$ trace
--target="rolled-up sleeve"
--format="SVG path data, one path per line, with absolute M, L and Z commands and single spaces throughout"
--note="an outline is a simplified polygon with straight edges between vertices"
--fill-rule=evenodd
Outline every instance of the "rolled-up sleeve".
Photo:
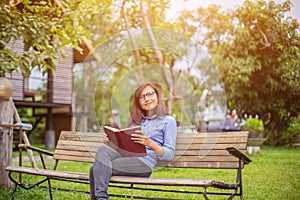
M 162 147 L 164 152 L 162 156 L 159 156 L 160 161 L 161 160 L 170 161 L 174 159 L 175 153 L 176 141 L 177 133 L 177 129 L 176 120 L 171 116 L 167 116 L 166 118 L 166 122 L 163 129 L 164 135 L 164 141 Z

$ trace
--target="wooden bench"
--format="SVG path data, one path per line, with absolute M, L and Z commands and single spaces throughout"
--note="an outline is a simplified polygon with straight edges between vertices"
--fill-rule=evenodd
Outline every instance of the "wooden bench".
M 205 199 L 208 199 L 208 195 L 228 195 L 230 200 L 235 196 L 239 196 L 243 200 L 242 179 L 242 167 L 252 161 L 245 154 L 247 146 L 248 132 L 222 132 L 220 133 L 206 133 L 178 134 L 176 148 L 176 156 L 173 162 L 169 163 L 160 162 L 160 166 L 171 168 L 222 169 L 232 169 L 237 171 L 233 173 L 234 179 L 230 177 L 233 181 L 228 183 L 215 180 L 202 180 L 201 177 L 194 179 L 184 178 L 186 179 L 172 178 L 144 178 L 136 177 L 114 176 L 111 179 L 110 186 L 125 188 L 147 190 L 155 190 L 160 192 L 173 192 L 202 194 Z M 52 156 L 55 161 L 54 169 L 48 170 L 44 164 L 45 169 L 37 169 L 20 166 L 9 166 L 5 169 L 9 172 L 10 179 L 18 186 L 28 189 L 39 185 L 44 182 L 48 182 L 48 187 L 50 195 L 50 199 L 52 199 L 52 192 L 51 180 L 58 180 L 85 183 L 89 184 L 89 176 L 87 171 L 81 173 L 60 171 L 56 170 L 59 161 L 63 160 L 93 163 L 95 154 L 99 146 L 103 141 L 100 133 L 89 133 L 62 131 L 56 148 L 54 153 L 50 152 L 26 145 L 20 145 L 20 147 L 26 147 L 45 155 Z M 34 185 L 28 186 L 13 178 L 12 173 L 18 173 L 27 174 L 45 177 L 46 178 Z M 118 190 L 118 194 L 110 194 L 110 196 L 125 197 L 129 196 L 122 196 L 122 190 Z M 150 199 L 155 199 L 155 198 L 135 196 L 129 198 Z M 183 185 L 186 189 L 197 188 L 197 191 L 182 190 Z M 174 189 L 168 189 L 172 186 Z

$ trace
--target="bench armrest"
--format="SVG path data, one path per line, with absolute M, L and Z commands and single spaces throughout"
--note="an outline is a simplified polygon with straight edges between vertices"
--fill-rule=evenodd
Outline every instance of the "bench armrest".
M 21 148 L 29 149 L 35 151 L 36 151 L 43 154 L 50 156 L 53 156 L 54 154 L 54 153 L 40 148 L 36 147 L 26 144 L 19 144 L 18 147 Z
M 232 155 L 240 159 L 246 164 L 251 163 L 249 162 L 253 162 L 252 161 L 248 156 L 237 149 L 233 147 L 229 147 L 225 149 Z

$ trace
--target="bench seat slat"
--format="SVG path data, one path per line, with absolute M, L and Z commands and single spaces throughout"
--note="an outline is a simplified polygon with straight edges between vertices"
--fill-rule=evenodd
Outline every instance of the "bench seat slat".
M 225 144 L 205 145 L 193 144 L 189 145 L 183 144 L 177 144 L 176 146 L 176 150 L 181 152 L 185 150 L 198 150 L 198 152 L 200 147 L 202 152 L 203 151 L 215 149 L 223 150 L 227 148 L 228 147 L 234 147 L 241 150 L 246 150 L 246 144 L 240 144 L 234 143 L 236 144 Z M 70 142 L 62 143 L 62 142 L 58 144 L 57 145 L 56 149 L 73 149 L 88 150 L 86 149 L 92 150 L 96 149 L 96 151 L 101 144 L 102 143 L 86 143 L 82 142 L 78 143 L 75 145 L 75 143 Z
M 192 144 L 190 143 L 196 144 L 200 144 L 204 143 L 208 144 L 223 143 L 229 143 L 227 144 L 236 143 L 245 143 L 243 142 L 247 141 L 247 137 L 231 137 L 209 138 L 197 138 L 199 137 L 191 138 L 182 138 L 180 135 L 177 139 L 177 143 L 178 142 L 182 144 Z
M 241 137 L 248 137 L 248 132 L 246 131 L 240 131 L 238 132 L 216 132 L 198 133 L 178 133 L 178 136 L 181 138 L 225 138 L 230 137 L 228 138 Z
M 65 172 L 61 171 L 49 170 L 39 169 L 31 168 L 16 166 L 8 166 L 5 171 L 9 171 L 21 173 L 44 176 L 56 178 L 63 178 L 79 180 L 87 180 L 89 179 L 88 174 L 84 173 L 72 172 Z
M 218 155 L 219 154 L 212 154 L 209 152 L 208 154 L 200 152 L 194 151 L 193 154 L 184 152 L 183 154 L 179 154 L 177 153 L 174 160 L 186 161 L 187 160 L 193 161 L 202 160 L 212 160 L 212 161 L 216 160 L 221 161 L 225 160 L 228 161 L 237 161 L 237 158 L 230 156 L 227 152 L 221 151 L 222 152 Z M 55 156 L 60 155 L 66 155 L 84 157 L 93 157 L 95 156 L 95 152 L 89 151 L 73 151 L 67 150 L 60 149 L 56 150 Z M 227 154 L 228 157 L 224 156 Z
M 233 162 L 237 162 L 238 160 L 238 159 L 232 156 L 199 156 L 176 156 L 174 159 L 174 161 L 181 162 L 215 162 L 217 161 L 221 163 L 226 161 Z
M 65 135 L 61 137 L 60 140 L 63 141 L 77 141 L 92 142 L 103 142 L 103 137 L 98 135 L 99 136 L 80 136 L 76 135 L 72 136 L 65 136 Z
M 183 179 L 161 178 L 148 178 L 138 177 L 118 176 L 112 176 L 110 183 L 131 184 L 141 184 L 154 185 L 177 186 L 206 186 L 208 187 L 217 184 L 221 185 L 225 188 L 225 185 L 230 188 L 235 187 L 235 184 L 229 184 L 220 182 L 216 182 L 213 180 L 205 180 Z M 28 174 L 48 177 L 62 179 L 69 179 L 78 180 L 89 181 L 89 174 L 85 173 L 71 172 L 37 169 L 24 167 L 14 166 L 9 166 L 5 169 L 8 171 Z
M 228 151 L 219 149 L 221 150 L 176 150 L 176 156 L 202 156 L 200 157 L 207 156 L 218 156 L 229 155 L 228 152 Z M 62 154 L 63 151 L 65 155 L 66 154 L 75 155 L 82 153 L 85 154 L 86 152 L 90 154 L 95 154 L 98 149 L 99 148 L 93 147 L 95 148 L 81 147 L 60 147 L 58 150 L 57 148 L 54 155 L 54 159 L 57 154 Z M 245 150 L 241 150 L 241 152 L 245 153 Z
M 208 167 L 212 167 L 214 166 L 218 168 L 223 165 L 224 165 L 225 168 L 231 167 L 229 168 L 234 168 L 238 167 L 237 159 L 233 158 L 227 160 L 223 158 L 219 159 L 219 160 L 214 157 L 212 158 L 198 159 L 200 158 L 188 158 L 182 157 L 178 159 L 176 159 L 169 165 L 172 166 L 176 166 L 195 167 L 199 166 L 198 167 L 202 168 L 203 166 Z M 61 160 L 74 161 L 87 162 L 91 162 L 91 164 L 94 160 L 94 156 L 90 155 L 84 156 L 73 155 L 75 156 L 69 155 L 65 155 L 61 154 L 63 155 L 56 155 L 56 159 Z
M 188 145 L 184 144 L 178 144 L 176 145 L 176 149 L 182 150 L 183 149 L 198 149 L 204 150 L 209 149 L 207 150 L 214 149 L 226 149 L 228 147 L 234 147 L 238 149 L 244 149 L 246 148 L 246 144 L 244 143 L 234 143 L 230 144 L 192 144 Z
M 171 163 L 167 166 L 173 167 L 184 168 L 206 168 L 223 169 L 237 169 L 238 167 L 238 163 L 236 162 L 176 162 L 176 161 Z M 164 166 L 163 164 L 162 166 Z
M 240 131 L 236 132 L 216 132 L 198 133 L 179 133 L 178 136 L 179 134 L 181 138 L 191 138 L 191 136 L 196 136 L 196 138 L 201 138 L 218 137 L 216 138 L 223 137 L 248 137 L 248 132 L 246 131 Z M 63 135 L 68 136 L 72 136 L 76 135 L 81 136 L 102 136 L 102 133 L 98 132 L 80 132 L 66 131 L 62 131 Z
M 55 150 L 55 153 L 59 150 L 77 151 L 80 152 L 84 151 L 95 152 L 97 151 L 100 145 L 99 145 L 96 147 L 89 147 L 84 145 L 82 146 L 74 146 L 76 147 L 69 145 L 58 145 Z M 54 155 L 55 157 L 55 154 Z
M 203 180 L 183 179 L 177 179 L 157 178 L 152 178 L 134 177 L 118 176 L 115 176 L 111 177 L 111 183 L 125 183 L 132 184 L 130 183 L 137 184 L 157 185 L 176 186 L 211 186 L 213 185 L 213 181 L 209 180 Z
M 61 133 L 62 139 L 66 138 L 79 137 L 102 137 L 103 135 L 103 134 L 96 132 L 80 132 L 66 131 L 62 131 L 62 135 Z
M 195 136 L 195 138 L 182 138 L 180 135 L 177 139 L 178 142 L 184 144 L 184 143 L 188 144 L 192 143 L 196 144 L 200 143 L 208 143 L 206 144 L 213 143 L 211 144 L 220 143 L 235 143 L 240 142 L 242 143 L 246 141 L 247 139 L 247 137 L 229 137 L 223 138 L 225 137 L 215 138 L 199 138 Z M 95 140 L 98 142 L 103 142 L 103 137 L 99 135 L 90 137 L 91 136 L 80 136 L 76 135 L 72 136 L 67 136 L 63 135 L 60 139 L 62 141 L 78 141 L 95 142 Z
M 82 146 L 95 147 L 99 147 L 102 142 L 101 141 L 97 142 L 93 141 L 93 142 L 75 141 L 64 140 L 60 140 L 57 145 L 61 146 L 59 145 L 61 145 Z
M 54 158 L 58 160 L 73 161 L 82 162 L 86 162 L 93 163 L 94 161 L 94 157 L 82 157 L 78 156 L 66 155 L 62 155 L 57 154 Z
M 179 156 L 187 156 L 191 155 L 196 156 L 203 156 L 207 155 L 212 156 L 216 156 L 229 155 L 227 150 L 221 150 L 223 149 L 215 150 L 216 149 L 208 150 L 210 149 L 206 150 L 201 150 L 197 149 L 199 150 L 176 150 L 176 155 Z M 240 150 L 243 152 L 246 150 Z
M 56 153 L 56 155 L 69 155 L 73 156 L 86 157 L 93 157 L 95 156 L 95 152 L 87 151 L 75 151 L 61 150 L 57 150 Z
M 217 135 L 213 134 L 215 136 L 213 137 L 206 134 L 199 133 L 195 134 L 179 134 L 177 140 L 180 143 L 204 143 L 202 142 L 209 143 L 213 143 L 217 142 L 218 143 L 228 143 L 245 142 L 247 139 L 247 135 L 243 134 L 241 131 L 241 135 L 238 135 L 234 134 L 234 135 L 227 133 L 226 135 L 222 134 Z M 79 133 L 75 134 L 71 132 L 65 131 L 64 130 L 64 134 L 61 135 L 60 140 L 75 141 L 88 141 L 103 140 L 103 134 L 101 133 L 88 133 L 90 132 L 83 133 Z

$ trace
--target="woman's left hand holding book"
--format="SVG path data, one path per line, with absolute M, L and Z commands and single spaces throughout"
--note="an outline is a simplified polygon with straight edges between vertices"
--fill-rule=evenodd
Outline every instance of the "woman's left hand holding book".
M 141 144 L 145 146 L 149 146 L 150 141 L 151 142 L 150 140 L 144 132 L 140 130 L 136 130 L 138 131 L 135 131 L 135 133 L 131 135 L 131 139 L 136 143 L 137 143 Z

